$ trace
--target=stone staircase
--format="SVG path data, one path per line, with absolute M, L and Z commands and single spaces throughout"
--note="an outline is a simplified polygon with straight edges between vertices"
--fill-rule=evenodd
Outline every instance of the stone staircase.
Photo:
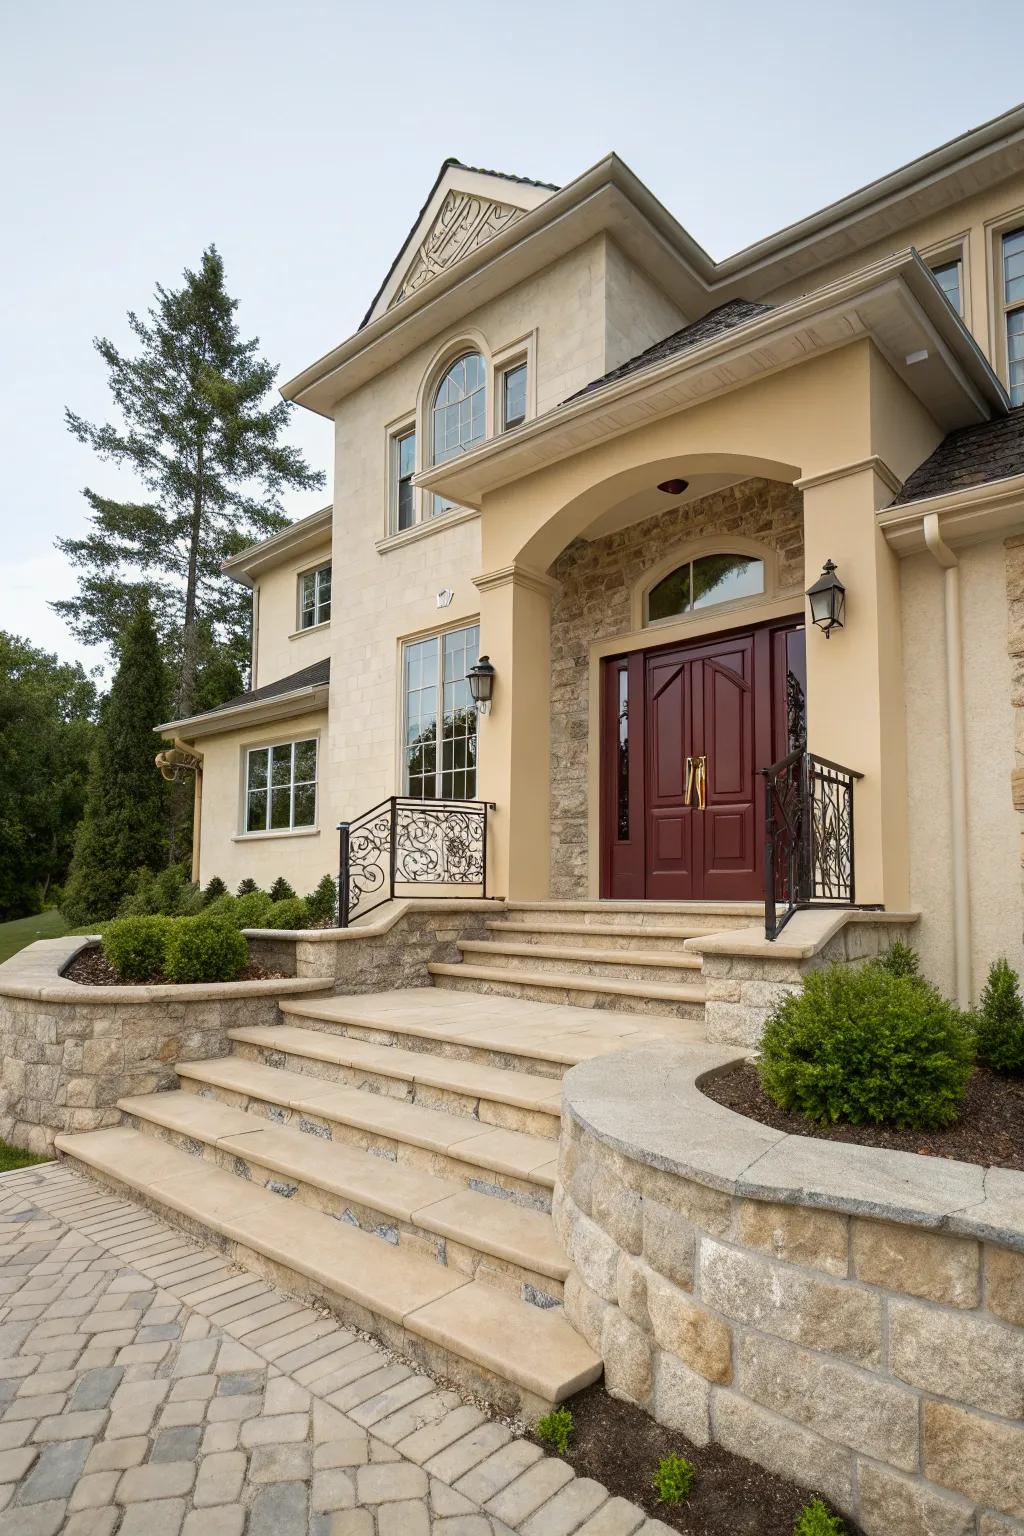
M 122 1126 L 57 1138 L 58 1152 L 289 1290 L 323 1305 L 444 1377 L 455 1380 L 506 1408 L 533 1417 L 599 1377 L 602 1362 L 562 1315 L 561 1300 L 569 1265 L 551 1224 L 563 1072 L 580 1061 L 641 1044 L 704 1042 L 699 962 L 683 950 L 685 938 L 756 920 L 760 909 L 592 903 L 508 905 L 488 925 L 489 938 L 461 942 L 462 964 L 429 966 L 433 986 L 378 993 L 281 998 L 278 1024 L 232 1029 L 231 1055 L 177 1064 L 178 1090 L 122 1099 Z

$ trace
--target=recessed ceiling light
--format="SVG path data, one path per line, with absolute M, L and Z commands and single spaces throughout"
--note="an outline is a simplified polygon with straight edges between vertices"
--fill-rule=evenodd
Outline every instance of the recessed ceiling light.
M 682 494 L 688 487 L 689 482 L 681 478 L 677 478 L 667 480 L 658 484 L 657 488 L 664 493 L 670 495 L 674 496 Z

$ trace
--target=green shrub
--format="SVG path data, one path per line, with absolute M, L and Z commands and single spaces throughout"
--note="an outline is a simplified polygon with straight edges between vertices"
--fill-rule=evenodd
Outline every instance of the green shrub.
M 220 877 L 214 876 L 208 883 L 203 892 L 205 902 L 207 906 L 216 899 L 228 893 L 226 884 Z
M 778 1104 L 816 1121 L 889 1124 L 901 1127 L 931 1128 L 953 1121 L 973 1067 L 974 1043 L 957 1010 L 923 980 L 896 974 L 876 963 L 857 968 L 837 964 L 808 974 L 802 991 L 785 999 L 770 1017 L 763 1036 L 760 1074 L 765 1091 Z
M 310 926 L 308 907 L 302 898 L 293 897 L 276 902 L 270 908 L 264 924 L 268 928 L 289 929 L 303 929 Z
M 231 920 L 238 929 L 251 928 L 259 928 L 267 926 L 267 920 L 273 904 L 269 895 L 263 891 L 255 890 L 235 899 Z
M 813 1498 L 802 1510 L 795 1525 L 793 1536 L 844 1536 L 846 1527 L 839 1518 L 830 1514 L 825 1504 L 818 1498 Z
M 194 888 L 184 866 L 177 864 L 162 868 L 154 877 L 152 891 L 152 898 L 155 904 L 155 911 L 165 915 L 175 915 L 181 912 Z
M 897 939 L 880 957 L 877 963 L 892 975 L 908 978 L 920 978 L 919 958 L 915 950 Z
M 311 925 L 324 927 L 332 926 L 337 922 L 338 894 L 336 880 L 330 875 L 325 875 L 311 894 L 305 898 Z
M 551 1447 L 559 1455 L 564 1455 L 568 1448 L 569 1442 L 575 1428 L 573 1414 L 569 1408 L 556 1408 L 539 1419 L 535 1426 L 535 1433 L 540 1440 Z
M 1014 1074 L 1024 1073 L 1024 1002 L 1021 997 L 1018 977 L 1004 958 L 992 963 L 974 1022 L 978 1057 L 981 1062 L 996 1072 Z
M 673 1453 L 661 1459 L 653 1477 L 652 1484 L 657 1496 L 658 1502 L 673 1505 L 683 1502 L 688 1496 L 692 1488 L 695 1475 L 695 1468 L 688 1460 Z
M 160 914 L 121 917 L 108 924 L 102 938 L 102 948 L 105 958 L 121 978 L 128 982 L 146 982 L 164 971 L 166 946 L 173 920 Z
M 189 881 L 184 865 L 171 865 L 156 873 L 145 867 L 136 870 L 129 880 L 125 895 L 118 907 L 118 916 L 161 915 L 172 916 L 195 909 L 198 895 L 198 887 Z
M 229 893 L 224 893 L 215 897 L 209 902 L 204 910 L 204 916 L 227 921 L 235 924 L 235 913 L 239 898 Z
M 201 917 L 181 918 L 169 925 L 165 955 L 165 971 L 171 982 L 184 983 L 230 981 L 236 979 L 247 966 L 249 959 L 248 944 L 238 929 L 224 921 L 212 920 L 205 915 Z
M 239 884 L 236 894 L 239 896 L 247 895 L 258 890 L 259 888 L 256 881 L 251 877 L 246 877 Z
M 272 902 L 276 902 L 296 897 L 296 891 L 284 877 L 280 876 L 271 885 L 269 894 Z

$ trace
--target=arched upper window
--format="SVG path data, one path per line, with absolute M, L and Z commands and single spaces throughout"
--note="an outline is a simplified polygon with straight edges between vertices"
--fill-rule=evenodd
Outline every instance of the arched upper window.
M 764 561 L 754 556 L 737 553 L 715 553 L 695 558 L 682 564 L 663 578 L 650 590 L 647 600 L 647 622 L 656 622 L 721 603 L 762 594 L 765 589 Z
M 441 379 L 434 398 L 431 420 L 432 460 L 436 465 L 467 451 L 483 440 L 486 434 L 486 369 L 483 357 L 479 353 L 471 352 L 463 355 L 451 364 Z

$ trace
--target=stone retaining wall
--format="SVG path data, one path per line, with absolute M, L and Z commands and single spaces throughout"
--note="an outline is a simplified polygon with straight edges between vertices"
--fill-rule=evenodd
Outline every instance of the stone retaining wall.
M 487 920 L 502 916 L 503 903 L 498 900 L 400 900 L 370 919 L 347 930 L 251 931 L 247 935 L 260 960 L 302 978 L 331 979 L 339 993 L 361 993 L 432 984 L 427 964 L 459 962 L 458 939 L 485 937 Z
M 702 1067 L 724 1068 L 726 1053 L 677 1049 L 631 1053 L 577 1067 L 566 1078 L 555 1221 L 574 1266 L 565 1290 L 566 1314 L 605 1362 L 606 1385 L 699 1445 L 711 1440 L 822 1493 L 871 1536 L 1007 1536 L 1024 1531 L 1024 1176 L 903 1154 L 784 1136 L 713 1105 L 694 1086 Z
M 52 1153 L 55 1134 L 91 1130 L 120 1123 L 119 1098 L 177 1087 L 174 1065 L 180 1060 L 207 1059 L 229 1053 L 228 1031 L 245 1025 L 278 1023 L 278 997 L 330 990 L 330 982 L 296 979 L 186 986 L 86 987 L 64 979 L 60 972 L 89 941 L 81 938 L 40 941 L 0 966 L 0 1139 L 41 1155 Z

